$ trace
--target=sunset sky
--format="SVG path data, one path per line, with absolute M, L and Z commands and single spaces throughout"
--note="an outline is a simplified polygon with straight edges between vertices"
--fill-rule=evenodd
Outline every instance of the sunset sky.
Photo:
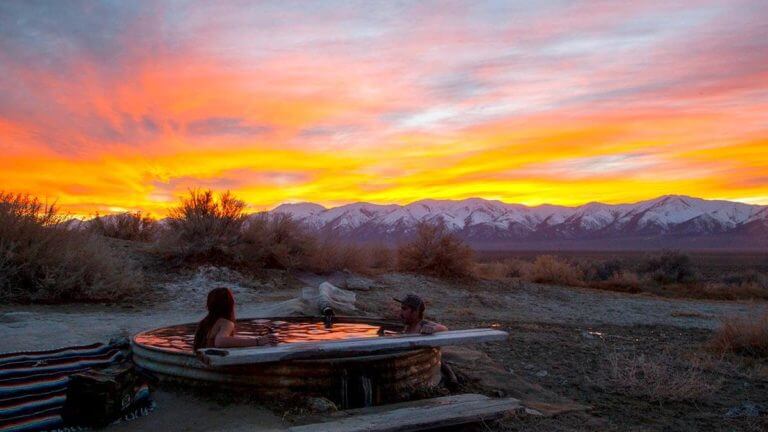
M 0 2 L 0 190 L 31 193 L 59 204 L 64 211 L 80 215 L 142 209 L 160 217 L 188 188 L 230 189 L 254 210 L 271 208 L 283 202 L 311 201 L 330 206 L 359 201 L 403 204 L 425 198 L 486 198 L 532 205 L 546 203 L 577 205 L 591 201 L 630 202 L 670 193 L 768 204 L 768 1 L 665 1 L 439 2 L 362 2 L 6 1 Z

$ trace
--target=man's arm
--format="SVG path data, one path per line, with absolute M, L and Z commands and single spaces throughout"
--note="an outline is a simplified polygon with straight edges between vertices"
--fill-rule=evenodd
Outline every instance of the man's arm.
M 425 322 L 421 327 L 420 334 L 431 334 L 449 330 L 446 326 L 439 323 L 429 322 Z

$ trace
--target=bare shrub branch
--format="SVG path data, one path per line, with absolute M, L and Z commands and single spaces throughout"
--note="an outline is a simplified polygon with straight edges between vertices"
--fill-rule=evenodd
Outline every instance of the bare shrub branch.
M 640 266 L 639 273 L 646 274 L 659 283 L 665 284 L 674 283 L 687 283 L 697 281 L 697 276 L 693 269 L 690 256 L 677 251 L 664 251 L 659 255 L 650 257 Z
M 240 242 L 237 246 L 237 260 L 244 263 L 250 267 L 263 267 L 288 269 L 304 267 L 315 246 L 314 238 L 308 234 L 304 228 L 292 219 L 290 215 L 280 213 L 273 215 L 263 212 L 251 217 L 242 233 Z
M 67 230 L 53 205 L 44 205 L 36 198 L 29 195 L 5 193 L 0 193 L 0 300 L 18 302 L 112 301 L 125 299 L 139 292 L 143 286 L 143 274 L 134 267 L 130 261 L 115 254 L 106 244 L 103 239 L 78 230 Z
M 699 400 L 707 398 L 720 387 L 720 382 L 708 381 L 703 367 L 694 359 L 690 359 L 685 363 L 676 360 L 675 356 L 667 351 L 660 355 L 651 357 L 644 354 L 612 353 L 608 357 L 609 379 L 611 387 L 633 396 L 646 398 L 655 402 L 668 401 Z
M 551 255 L 543 255 L 537 257 L 524 275 L 527 280 L 537 283 L 548 283 L 564 285 L 572 285 L 577 286 L 582 284 L 583 274 L 576 266 L 565 260 Z
M 140 212 L 128 212 L 104 216 L 96 215 L 96 217 L 87 222 L 87 228 L 90 232 L 107 237 L 115 238 L 125 240 L 149 242 L 155 239 L 157 232 L 157 224 L 155 220 L 149 216 Z
M 472 275 L 472 262 L 473 250 L 452 233 L 449 232 L 443 222 L 436 223 L 420 222 L 416 228 L 416 236 L 412 241 L 398 248 L 398 265 L 401 270 L 429 274 L 442 277 L 466 277 Z
M 756 357 L 768 357 L 768 311 L 753 316 L 733 317 L 725 319 L 710 341 L 709 344 L 711 348 L 720 353 L 733 353 Z
M 182 199 L 179 205 L 169 211 L 169 217 L 167 221 L 168 228 L 160 241 L 160 247 L 167 257 L 183 260 L 230 260 L 232 255 L 230 249 L 239 242 L 243 223 L 245 219 L 245 203 L 235 197 L 228 191 L 216 198 L 211 190 L 190 190 L 188 196 Z

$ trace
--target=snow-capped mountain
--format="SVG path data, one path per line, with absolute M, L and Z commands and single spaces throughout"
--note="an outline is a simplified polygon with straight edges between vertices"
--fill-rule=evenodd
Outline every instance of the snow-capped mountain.
M 515 243 L 523 245 L 545 242 L 615 241 L 619 239 L 653 239 L 673 242 L 683 239 L 710 237 L 719 239 L 730 247 L 738 246 L 741 241 L 755 241 L 755 245 L 768 243 L 768 207 L 720 200 L 706 200 L 687 196 L 669 195 L 631 204 L 612 205 L 593 202 L 579 207 L 545 205 L 533 207 L 476 198 L 457 201 L 447 200 L 422 200 L 404 206 L 357 203 L 328 209 L 313 203 L 285 204 L 273 209 L 270 213 L 285 213 L 315 230 L 354 241 L 399 241 L 411 235 L 417 223 L 421 221 L 433 222 L 442 220 L 448 228 L 476 246 L 486 244 Z

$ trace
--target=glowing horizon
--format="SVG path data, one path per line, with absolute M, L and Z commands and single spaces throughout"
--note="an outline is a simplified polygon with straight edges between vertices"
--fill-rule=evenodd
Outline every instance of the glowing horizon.
M 160 217 L 190 188 L 229 190 L 249 204 L 251 211 L 272 208 L 284 202 L 313 202 L 329 207 L 360 201 L 405 204 L 422 199 L 462 199 L 476 197 L 529 205 L 637 202 L 669 193 L 768 205 L 768 3 L 757 1 L 698 1 L 680 2 L 643 1 L 625 5 L 598 2 L 486 3 L 465 2 L 396 4 L 342 3 L 156 3 L 2 2 L 0 13 L 0 190 L 29 193 L 58 202 L 64 212 L 80 215 L 141 210 Z

